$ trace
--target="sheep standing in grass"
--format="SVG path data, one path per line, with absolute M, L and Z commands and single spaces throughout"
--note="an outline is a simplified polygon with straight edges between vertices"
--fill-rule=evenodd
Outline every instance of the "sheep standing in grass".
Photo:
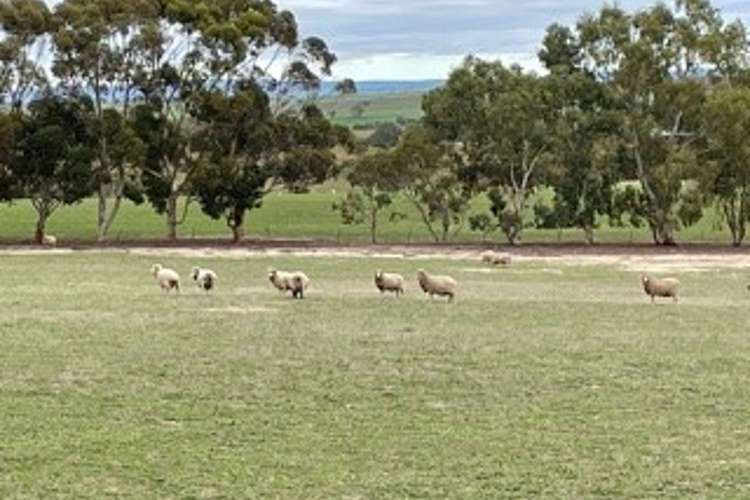
M 177 272 L 171 269 L 162 267 L 159 263 L 152 266 L 151 271 L 152 275 L 156 278 L 157 282 L 163 291 L 167 293 L 173 289 L 178 292 L 180 291 L 180 278 Z
M 648 276 L 642 276 L 642 281 L 644 290 L 651 298 L 652 303 L 654 303 L 656 297 L 672 297 L 674 302 L 678 302 L 678 290 L 681 283 L 675 278 L 667 278 L 655 279 Z
M 57 238 L 53 235 L 47 234 L 45 235 L 44 235 L 41 242 L 43 246 L 57 246 Z
M 481 259 L 483 262 L 491 264 L 496 266 L 499 265 L 507 266 L 511 264 L 511 255 L 504 253 L 500 253 L 489 250 L 481 253 Z
M 271 269 L 268 274 L 269 281 L 279 290 L 283 292 L 291 291 L 294 298 L 304 299 L 304 291 L 308 288 L 310 281 L 308 277 L 303 272 L 299 271 L 289 272 L 275 270 Z
M 376 286 L 382 294 L 386 292 L 395 292 L 396 296 L 404 293 L 403 283 L 404 285 L 404 278 L 400 274 L 390 273 L 384 273 L 381 269 L 376 271 L 374 281 Z
M 455 296 L 455 291 L 458 283 L 450 276 L 434 276 L 421 269 L 417 271 L 417 279 L 421 288 L 425 293 L 429 294 L 431 298 L 435 296 L 448 296 L 448 302 L 452 302 Z
M 215 272 L 209 269 L 194 267 L 191 272 L 191 276 L 196 283 L 198 287 L 207 292 L 215 288 L 218 276 Z

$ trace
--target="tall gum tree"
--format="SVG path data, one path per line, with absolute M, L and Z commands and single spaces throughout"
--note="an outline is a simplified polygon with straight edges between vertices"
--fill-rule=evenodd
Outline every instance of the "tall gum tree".
M 489 191 L 493 210 L 509 242 L 513 244 L 519 243 L 523 226 L 523 214 L 530 196 L 541 179 L 548 162 L 551 145 L 550 122 L 552 109 L 546 97 L 542 79 L 533 74 L 524 73 L 520 67 L 507 68 L 500 62 L 487 62 L 469 56 L 463 64 L 451 74 L 447 83 L 441 88 L 431 92 L 424 98 L 425 124 L 439 140 L 452 144 L 454 149 L 453 160 L 460 165 L 461 178 L 469 190 L 477 192 Z
M 602 150 L 608 151 L 608 138 L 618 130 L 618 112 L 613 106 L 608 87 L 583 68 L 581 64 L 583 58 L 578 41 L 569 28 L 555 24 L 548 29 L 538 56 L 549 73 L 545 80 L 545 86 L 551 98 L 553 112 L 551 121 L 552 151 L 547 180 L 555 189 L 554 209 L 557 225 L 565 227 L 573 226 L 583 230 L 587 243 L 594 244 L 594 233 L 599 217 L 610 214 L 614 186 L 619 177 L 617 163 L 598 161 Z
M 129 114 L 136 91 L 135 78 L 140 71 L 136 54 L 136 41 L 144 23 L 157 17 L 156 5 L 146 0 L 123 1 L 115 0 L 64 0 L 55 7 L 57 25 L 52 37 L 56 48 L 52 71 L 58 79 L 63 90 L 72 95 L 83 92 L 92 95 L 97 137 L 97 154 L 94 163 L 97 203 L 97 241 L 105 240 L 119 211 L 123 198 L 138 189 L 143 146 L 130 125 Z
M 38 243 L 42 243 L 50 216 L 59 206 L 74 204 L 91 195 L 93 189 L 91 168 L 94 151 L 94 139 L 89 118 L 90 104 L 86 99 L 66 99 L 55 96 L 44 96 L 28 104 L 28 112 L 21 117 L 15 131 L 15 143 L 9 164 L 12 178 L 17 184 L 16 193 L 29 200 L 38 214 L 34 240 Z
M 577 23 L 577 31 L 584 57 L 584 66 L 613 91 L 622 120 L 619 138 L 632 163 L 632 169 L 641 186 L 647 205 L 647 219 L 655 243 L 661 245 L 675 245 L 675 230 L 679 227 L 678 209 L 682 184 L 695 164 L 696 142 L 699 137 L 701 112 L 709 82 L 723 77 L 739 63 L 745 50 L 744 28 L 739 22 L 726 24 L 707 0 L 677 0 L 672 6 L 661 4 L 629 14 L 617 7 L 606 6 L 597 15 L 586 15 Z
M 48 51 L 52 49 L 50 42 L 50 34 L 55 30 L 56 20 L 43 0 L 7 0 L 0 3 L 0 93 L 4 103 L 15 113 L 20 113 L 25 103 L 49 88 L 50 84 L 49 74 L 43 62 Z
M 330 74 L 330 68 L 336 59 L 322 40 L 315 37 L 300 39 L 295 18 L 291 12 L 278 9 L 274 2 L 263 0 L 220 0 L 188 2 L 183 0 L 158 1 L 156 18 L 147 20 L 135 38 L 137 73 L 134 80 L 142 99 L 135 114 L 139 131 L 147 149 L 143 180 L 146 196 L 157 211 L 165 214 L 168 238 L 177 239 L 177 226 L 182 222 L 195 182 L 211 151 L 204 148 L 208 124 L 196 118 L 205 93 L 221 91 L 231 94 L 239 82 L 252 81 L 278 98 L 281 109 L 292 100 L 279 97 L 292 95 L 295 88 L 310 90 L 318 87 L 320 80 L 313 66 L 317 66 L 323 74 Z M 181 197 L 185 200 L 183 210 L 178 207 Z
M 745 238 L 747 222 L 750 217 L 750 143 L 748 143 L 748 132 L 750 128 L 750 88 L 743 86 L 727 86 L 710 95 L 704 115 L 706 147 L 703 165 L 698 174 L 698 178 L 707 193 L 715 199 L 731 233 L 733 246 L 740 246 Z

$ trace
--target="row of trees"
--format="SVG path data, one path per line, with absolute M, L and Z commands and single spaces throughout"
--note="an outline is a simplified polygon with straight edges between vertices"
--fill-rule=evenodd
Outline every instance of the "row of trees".
M 469 56 L 452 74 L 445 85 L 424 97 L 422 124 L 406 130 L 395 147 L 374 152 L 351 163 L 348 178 L 355 188 L 339 206 L 346 223 L 369 221 L 375 241 L 378 214 L 388 210 L 395 192 L 402 193 L 412 202 L 436 241 L 444 241 L 466 223 L 479 232 L 502 231 L 510 243 L 519 242 L 524 226 L 524 213 L 539 187 L 551 186 L 555 193 L 553 208 L 537 213 L 538 224 L 559 227 L 580 227 L 591 243 L 599 220 L 608 220 L 614 224 L 648 225 L 656 245 L 674 245 L 676 230 L 699 221 L 704 207 L 714 202 L 723 214 L 736 246 L 742 243 L 750 210 L 750 81 L 747 62 L 747 33 L 740 21 L 726 23 L 708 0 L 677 0 L 671 8 L 663 3 L 631 14 L 615 6 L 606 6 L 597 14 L 583 16 L 573 28 L 554 24 L 547 31 L 538 56 L 548 72 L 542 76 Z M 490 201 L 491 213 L 468 216 L 469 203 L 477 194 L 486 194 Z
M 149 203 L 166 218 L 167 236 L 173 240 L 191 202 L 197 200 L 208 216 L 225 219 L 237 241 L 241 238 L 246 212 L 259 206 L 264 195 L 279 185 L 297 191 L 331 176 L 335 163 L 334 146 L 351 146 L 350 131 L 332 125 L 308 97 L 315 94 L 322 76 L 330 75 L 336 57 L 322 40 L 315 37 L 300 39 L 294 14 L 278 9 L 270 0 L 138 0 L 125 2 L 113 0 L 64 0 L 51 10 L 43 0 L 10 0 L 0 3 L 0 89 L 5 105 L 0 121 L 0 200 L 28 198 L 38 213 L 36 240 L 42 242 L 47 220 L 59 205 L 74 203 L 94 194 L 97 199 L 97 239 L 105 239 L 124 199 Z M 342 82 L 338 88 L 347 93 L 355 90 L 352 81 Z
M 676 231 L 699 220 L 706 205 L 717 204 L 737 245 L 743 241 L 750 212 L 750 150 L 744 141 L 750 126 L 750 75 L 747 62 L 747 29 L 739 22 L 726 23 L 708 0 L 676 0 L 671 7 L 661 4 L 631 13 L 611 5 L 571 26 L 549 27 L 538 56 L 547 70 L 543 76 L 469 56 L 443 86 L 424 97 L 424 118 L 395 141 L 393 128 L 371 142 L 384 147 L 356 157 L 345 171 L 353 189 L 337 206 L 345 223 L 369 223 L 375 241 L 378 221 L 390 208 L 397 192 L 409 200 L 436 241 L 446 241 L 467 224 L 484 233 L 501 230 L 512 244 L 520 240 L 533 194 L 542 187 L 554 188 L 554 206 L 536 212 L 538 225 L 581 228 L 591 242 L 599 220 L 649 226 L 656 244 L 674 245 Z M 133 0 L 64 0 L 51 10 L 43 0 L 8 0 L 0 3 L 0 92 L 6 104 L 0 116 L 0 199 L 29 198 L 39 214 L 36 239 L 42 241 L 47 220 L 57 207 L 93 195 L 97 198 L 97 237 L 105 239 L 124 199 L 149 203 L 165 217 L 168 237 L 173 239 L 190 203 L 197 201 L 208 215 L 225 220 L 239 241 L 248 211 L 258 207 L 269 190 L 283 187 L 296 193 L 339 172 L 334 147 L 354 148 L 350 131 L 331 124 L 310 99 L 337 59 L 321 38 L 300 39 L 294 16 L 268 0 Z M 490 200 L 489 213 L 469 215 L 470 202 L 481 194 Z M 341 94 L 355 92 L 354 83 L 346 80 L 336 87 Z

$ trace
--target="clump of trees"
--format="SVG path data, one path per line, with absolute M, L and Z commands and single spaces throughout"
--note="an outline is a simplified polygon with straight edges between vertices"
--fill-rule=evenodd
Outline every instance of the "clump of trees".
M 436 241 L 444 241 L 450 233 L 448 227 L 460 227 L 467 218 L 471 229 L 486 236 L 499 229 L 512 245 L 520 242 L 525 226 L 581 228 L 587 242 L 594 243 L 596 229 L 602 221 L 648 227 L 657 245 L 676 245 L 676 232 L 699 221 L 707 204 L 714 202 L 723 214 L 735 245 L 741 244 L 750 212 L 747 169 L 748 89 L 747 31 L 740 21 L 726 22 L 708 0 L 682 0 L 629 12 L 617 6 L 606 6 L 596 13 L 583 15 L 573 27 L 554 24 L 547 29 L 538 58 L 547 71 L 541 76 L 516 67 L 468 56 L 442 87 L 427 94 L 423 101 L 422 144 L 414 151 L 414 138 L 407 135 L 391 150 L 410 177 L 400 190 L 423 202 L 418 211 Z M 490 210 L 465 216 L 469 199 L 480 195 L 486 198 Z M 552 204 L 528 205 L 540 189 L 554 189 Z
M 173 240 L 191 202 L 197 199 L 208 216 L 225 219 L 236 241 L 241 239 L 245 216 L 270 190 L 284 186 L 298 191 L 331 175 L 336 158 L 331 151 L 334 146 L 351 142 L 347 131 L 332 125 L 313 104 L 302 99 L 319 89 L 321 76 L 329 76 L 336 57 L 320 37 L 300 38 L 294 15 L 269 1 L 240 0 L 222 1 L 113 2 L 98 0 L 64 0 L 52 7 L 40 0 L 14 0 L 0 4 L 0 92 L 6 107 L 0 123 L 4 153 L 0 175 L 0 196 L 6 200 L 18 197 L 30 198 L 39 215 L 36 239 L 41 242 L 46 221 L 57 206 L 76 202 L 94 194 L 97 199 L 97 239 L 106 239 L 124 198 L 151 204 L 165 219 L 167 237 Z M 340 93 L 353 93 L 357 88 L 348 79 L 340 84 Z
M 580 228 L 586 241 L 594 244 L 599 224 L 648 226 L 656 245 L 674 245 L 678 231 L 699 221 L 709 203 L 717 207 L 737 246 L 743 242 L 750 213 L 750 150 L 745 142 L 750 126 L 750 69 L 747 58 L 747 31 L 740 21 L 726 22 L 708 0 L 677 0 L 629 12 L 613 4 L 581 17 L 574 26 L 550 25 L 537 55 L 545 70 L 542 75 L 469 55 L 441 87 L 424 96 L 422 120 L 382 125 L 356 149 L 350 131 L 332 124 L 315 102 L 322 77 L 329 77 L 337 58 L 320 37 L 301 38 L 294 15 L 265 0 L 126 2 L 64 0 L 52 7 L 41 0 L 12 0 L 0 3 L 0 93 L 5 105 L 0 115 L 0 201 L 28 197 L 39 214 L 35 239 L 42 241 L 46 223 L 58 206 L 97 197 L 97 238 L 106 239 L 124 199 L 149 204 L 164 217 L 167 237 L 174 239 L 191 203 L 196 202 L 208 216 L 225 221 L 235 241 L 241 241 L 247 218 L 275 188 L 299 193 L 333 176 L 342 174 L 352 189 L 333 205 L 345 224 L 366 224 L 375 243 L 381 220 L 403 217 L 394 207 L 409 205 L 436 242 L 447 242 L 466 226 L 487 238 L 497 230 L 512 244 L 521 243 L 525 227 Z M 342 97 L 356 92 L 355 82 L 343 79 L 334 89 Z M 475 213 L 471 205 L 480 197 L 488 209 Z M 543 190 L 546 202 L 533 202 Z

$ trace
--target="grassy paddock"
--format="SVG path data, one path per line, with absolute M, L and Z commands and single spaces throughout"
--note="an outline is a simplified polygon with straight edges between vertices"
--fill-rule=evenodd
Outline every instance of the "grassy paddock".
M 477 262 L 461 260 L 260 256 L 237 259 L 139 256 L 130 253 L 0 254 L 0 332 L 4 341 L 0 377 L 0 496 L 31 498 L 439 498 L 744 497 L 750 484 L 748 410 L 750 403 L 750 339 L 747 335 L 746 273 L 728 268 L 681 274 L 685 289 L 682 303 L 652 306 L 639 287 L 637 272 L 610 265 L 582 266 L 528 262 L 487 273 Z M 181 296 L 163 296 L 147 270 L 156 260 L 186 274 L 193 264 L 211 266 L 221 275 L 217 293 L 208 297 L 186 282 Z M 415 291 L 414 272 L 420 267 L 453 274 L 460 282 L 460 295 L 453 305 L 427 299 Z M 314 281 L 307 301 L 293 301 L 274 292 L 264 278 L 267 267 L 304 268 Z M 410 277 L 405 298 L 379 298 L 370 276 L 378 266 Z
M 343 243 L 368 243 L 370 238 L 367 226 L 342 226 L 339 214 L 332 210 L 332 203 L 344 196 L 341 186 L 332 184 L 315 192 L 302 195 L 279 193 L 268 196 L 260 209 L 250 212 L 247 218 L 246 229 L 248 237 L 266 239 L 309 239 Z M 112 241 L 145 240 L 163 239 L 166 233 L 164 217 L 156 214 L 147 203 L 138 207 L 126 201 L 110 233 Z M 50 220 L 48 230 L 62 241 L 95 239 L 96 200 L 87 200 L 80 204 L 59 209 Z M 432 241 L 417 212 L 405 199 L 398 198 L 395 206 L 399 211 L 407 214 L 407 220 L 391 223 L 385 215 L 380 222 L 379 238 L 381 243 L 427 243 Z M 0 204 L 0 242 L 27 240 L 32 238 L 35 225 L 35 212 L 27 201 L 19 201 L 10 206 Z M 223 221 L 215 221 L 202 214 L 198 205 L 193 203 L 186 221 L 178 230 L 180 238 L 230 238 L 230 232 Z M 685 242 L 730 244 L 731 239 L 727 229 L 717 229 L 720 218 L 714 210 L 707 210 L 705 216 L 698 224 L 678 233 L 678 241 Z M 596 233 L 598 241 L 606 243 L 648 243 L 652 241 L 647 228 L 611 228 L 604 224 Z M 523 238 L 526 243 L 582 243 L 584 239 L 581 231 L 575 229 L 557 230 L 526 229 Z M 464 243 L 479 243 L 483 237 L 465 227 L 451 241 Z M 485 197 L 477 197 L 470 213 L 486 211 L 489 205 Z M 504 243 L 504 237 L 499 232 L 490 236 L 489 241 Z

